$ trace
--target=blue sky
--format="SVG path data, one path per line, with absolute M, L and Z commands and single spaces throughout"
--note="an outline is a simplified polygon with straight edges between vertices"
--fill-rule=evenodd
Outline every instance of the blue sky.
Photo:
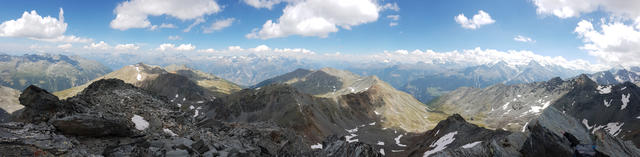
M 64 11 L 64 19 L 68 26 L 64 35 L 91 39 L 91 42 L 79 43 L 70 43 L 77 48 L 90 43 L 103 41 L 113 46 L 117 44 L 132 43 L 138 45 L 141 50 L 153 50 L 163 43 L 182 44 L 192 44 L 198 49 L 212 48 L 218 50 L 225 49 L 229 46 L 240 46 L 244 48 L 251 48 L 260 45 L 267 45 L 272 48 L 302 48 L 321 53 L 370 54 L 398 50 L 429 49 L 440 52 L 468 49 L 479 47 L 504 51 L 511 50 L 527 50 L 543 56 L 562 56 L 569 60 L 582 59 L 592 62 L 606 62 L 596 55 L 590 54 L 591 51 L 606 51 L 604 50 L 587 50 L 578 48 L 590 43 L 584 41 L 584 37 L 574 31 L 580 21 L 586 20 L 596 25 L 595 32 L 604 34 L 597 25 L 601 18 L 606 18 L 619 15 L 615 12 L 601 9 L 584 10 L 574 9 L 579 14 L 567 15 L 558 15 L 550 11 L 537 11 L 543 5 L 565 5 L 570 7 L 574 4 L 553 4 L 552 0 L 478 0 L 380 1 L 373 1 L 376 5 L 397 4 L 399 10 L 387 9 L 379 9 L 377 19 L 362 23 L 351 25 L 350 31 L 338 26 L 338 32 L 329 32 L 327 37 L 317 36 L 303 36 L 295 33 L 281 37 L 265 39 L 246 38 L 255 29 L 261 29 L 268 19 L 277 22 L 286 6 L 294 6 L 295 2 L 279 2 L 270 9 L 254 7 L 242 0 L 223 0 L 213 1 L 222 8 L 214 13 L 205 14 L 201 16 L 206 22 L 197 25 L 189 32 L 182 31 L 196 20 L 194 19 L 181 19 L 165 14 L 157 16 L 147 15 L 152 25 L 173 24 L 177 28 L 163 28 L 153 31 L 148 28 L 131 28 L 124 30 L 115 29 L 110 24 L 117 14 L 116 7 L 125 1 L 114 0 L 102 1 L 67 0 L 34 0 L 32 1 L 7 1 L 0 8 L 0 21 L 7 21 L 21 18 L 22 12 L 34 10 L 41 16 L 50 16 L 57 18 L 61 7 Z M 34 45 L 60 45 L 66 42 L 48 42 L 17 35 L 0 35 L 0 51 L 10 51 Z M 481 10 L 488 13 L 495 22 L 472 29 L 464 28 L 453 19 L 461 13 L 470 18 Z M 217 20 L 223 20 L 230 18 L 235 19 L 231 25 L 212 33 L 203 33 L 203 28 L 209 26 Z M 621 20 L 616 21 L 629 26 L 634 24 L 635 11 L 627 14 L 620 14 Z M 518 35 L 530 38 L 536 42 L 518 42 L 513 39 Z M 389 15 L 400 15 L 397 21 L 386 17 Z M 182 40 L 169 40 L 168 36 L 180 36 Z M 602 7 L 608 5 L 593 2 L 595 6 Z M 396 22 L 397 26 L 390 26 L 390 22 Z M 538 1 L 545 4 L 533 4 Z

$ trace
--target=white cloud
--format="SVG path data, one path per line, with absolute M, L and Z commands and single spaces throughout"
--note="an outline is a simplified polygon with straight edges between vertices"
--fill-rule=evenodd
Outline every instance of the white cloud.
M 284 2 L 290 2 L 301 1 L 299 0 L 243 0 L 245 3 L 255 8 L 266 8 L 270 10 L 272 9 L 274 5 Z
M 213 0 L 139 0 L 131 0 L 120 3 L 115 9 L 116 18 L 111 21 L 110 27 L 114 29 L 125 30 L 133 28 L 143 28 L 152 27 L 151 23 L 148 18 L 148 16 L 158 16 L 165 15 L 182 20 L 189 20 L 201 18 L 204 16 L 219 12 L 222 8 Z
M 193 22 L 195 23 L 193 23 L 183 30 L 183 32 L 190 32 L 191 29 L 195 26 L 201 24 L 199 23 L 204 23 L 205 21 L 205 19 L 203 18 L 198 18 Z
M 208 48 L 210 49 L 203 49 L 197 50 L 197 52 L 204 53 L 213 53 L 217 51 L 212 48 Z
M 597 57 L 602 62 L 610 65 L 635 66 L 640 66 L 640 40 L 640 29 L 631 25 L 628 25 L 622 22 L 616 22 L 602 23 L 599 30 L 596 29 L 591 22 L 582 19 L 578 24 L 574 31 L 574 32 L 578 34 L 585 44 L 580 48 L 588 51 L 590 55 Z
M 350 29 L 354 26 L 375 21 L 378 19 L 380 9 L 375 0 L 351 0 L 347 1 L 341 0 L 307 0 L 299 2 L 290 3 L 284 8 L 282 16 L 277 21 L 269 20 L 264 23 L 261 29 L 255 29 L 245 37 L 249 38 L 255 38 L 266 39 L 284 37 L 292 35 L 327 37 L 330 33 L 337 32 L 339 27 L 346 29 Z
M 161 44 L 156 50 L 161 51 L 190 51 L 195 50 L 196 47 L 191 44 L 182 44 L 176 47 L 174 44 L 164 43 L 165 44 Z
M 398 3 L 387 3 L 379 8 L 381 9 L 379 10 L 392 10 L 397 12 L 401 10 L 400 9 L 398 5 L 396 4 Z
M 368 56 L 354 57 L 366 61 L 385 61 L 395 63 L 415 63 L 419 62 L 432 63 L 441 63 L 454 62 L 463 65 L 469 66 L 494 63 L 498 61 L 504 61 L 511 66 L 526 65 L 532 60 L 544 65 L 557 65 L 565 68 L 581 70 L 596 71 L 604 70 L 608 68 L 608 66 L 600 64 L 592 64 L 587 61 L 578 59 L 576 60 L 568 60 L 561 56 L 554 56 L 556 57 L 538 55 L 530 51 L 515 51 L 517 50 L 500 51 L 493 49 L 486 49 L 477 48 L 473 49 L 467 49 L 459 51 L 441 52 L 436 52 L 432 50 L 416 50 L 412 51 L 404 50 L 397 50 L 393 52 L 385 52 L 380 54 L 376 54 Z
M 401 15 L 387 15 L 387 19 L 388 18 L 394 21 L 395 21 L 399 20 L 400 16 Z
M 387 15 L 387 18 L 392 20 L 393 21 L 388 24 L 390 25 L 388 26 L 393 27 L 398 25 L 398 22 L 396 22 L 400 19 L 400 15 Z
M 616 16 L 624 17 L 632 19 L 636 18 L 640 16 L 640 1 L 634 0 L 533 0 L 533 2 L 537 7 L 537 14 L 551 14 L 561 18 L 579 17 L 582 14 L 593 12 L 599 10 L 610 13 Z
M 484 25 L 491 24 L 495 22 L 495 20 L 491 18 L 491 16 L 487 13 L 482 10 L 480 10 L 477 12 L 479 13 L 474 15 L 472 19 L 468 19 L 464 14 L 458 14 L 460 15 L 454 17 L 455 21 L 460 24 L 463 28 L 470 29 L 476 29 Z
M 62 44 L 57 46 L 58 48 L 63 49 L 68 49 L 72 48 L 72 44 L 68 43 L 66 44 Z
M 182 40 L 182 37 L 177 35 L 173 36 L 169 36 L 168 39 L 171 40 Z
M 110 46 L 106 43 L 103 41 L 98 42 L 100 43 L 92 43 L 83 47 L 83 48 L 88 49 L 93 49 L 106 50 L 110 48 Z
M 227 51 L 233 51 L 231 52 L 236 51 L 244 51 L 244 49 L 239 46 L 229 46 L 227 49 Z
M 162 24 L 158 26 L 159 25 L 153 25 L 148 29 L 151 30 L 156 30 L 160 28 L 176 28 L 178 27 L 172 24 L 170 24 L 162 23 Z
M 535 42 L 535 40 L 534 40 L 529 37 L 524 36 L 520 35 L 518 35 L 512 39 L 516 40 L 514 41 L 524 42 L 526 43 L 531 42 Z
M 140 47 L 134 44 L 119 44 L 117 45 L 116 45 L 114 49 L 117 50 L 125 51 L 128 50 L 138 50 Z
M 212 25 L 203 29 L 203 33 L 211 33 L 217 31 L 219 31 L 225 28 L 230 27 L 235 20 L 235 18 L 226 18 L 228 19 L 218 20 L 211 24 Z
M 54 18 L 50 16 L 42 17 L 33 9 L 30 13 L 25 11 L 19 19 L 5 21 L 0 24 L 0 37 L 21 37 L 51 42 L 90 42 L 91 39 L 77 37 L 72 35 L 70 36 L 65 36 L 64 34 L 66 31 L 68 24 L 64 20 L 64 12 L 62 8 L 60 8 L 59 15 L 58 19 Z
M 266 45 L 260 45 L 254 48 L 250 48 L 249 51 L 258 52 L 270 51 L 272 49 L 270 48 Z

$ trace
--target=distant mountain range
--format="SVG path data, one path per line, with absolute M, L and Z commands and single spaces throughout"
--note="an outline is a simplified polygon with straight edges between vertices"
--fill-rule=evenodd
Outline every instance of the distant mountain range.
M 54 55 L 50 54 L 30 54 L 19 56 L 15 56 L 4 54 L 0 54 L 0 85 L 10 87 L 15 89 L 22 90 L 31 85 L 36 85 L 51 91 L 57 91 L 84 84 L 93 79 L 110 72 L 111 70 L 98 62 L 81 58 L 76 56 Z

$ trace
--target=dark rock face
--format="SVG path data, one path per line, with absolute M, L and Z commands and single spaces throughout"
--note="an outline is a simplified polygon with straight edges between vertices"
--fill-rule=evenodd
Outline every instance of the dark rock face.
M 458 115 L 454 115 L 440 122 L 436 128 L 426 132 L 423 136 L 414 139 L 414 143 L 409 145 L 410 151 L 404 156 L 444 156 L 448 157 L 459 156 L 522 156 L 526 157 L 551 156 L 639 156 L 640 150 L 629 141 L 624 141 L 600 130 L 591 135 L 585 133 L 589 130 L 582 128 L 576 131 L 571 131 L 570 128 L 563 129 L 574 133 L 565 132 L 561 129 L 553 130 L 551 128 L 556 129 L 554 125 L 547 121 L 542 121 L 542 118 L 531 121 L 527 127 L 528 131 L 524 133 L 488 130 L 468 123 Z M 587 139 L 582 139 L 584 135 L 588 135 Z M 575 132 L 580 137 L 573 137 Z M 552 116 L 546 115 L 542 117 L 550 118 Z M 567 124 L 565 127 L 574 127 Z
M 173 104 L 167 103 L 166 98 L 148 92 L 116 79 L 97 80 L 77 96 L 61 101 L 46 91 L 33 86 L 25 90 L 20 100 L 27 104 L 25 109 L 17 119 L 28 123 L 14 122 L 0 124 L 0 154 L 11 156 L 90 156 L 94 155 L 111 156 L 303 156 L 311 154 L 311 150 L 305 140 L 289 129 L 280 127 L 272 123 L 228 123 L 210 119 L 204 120 L 198 123 L 202 117 L 194 116 L 195 109 L 182 109 Z M 29 117 L 36 114 L 41 118 L 36 121 Z
M 58 98 L 45 90 L 40 88 L 36 86 L 30 85 L 32 86 L 27 87 L 22 93 L 19 98 L 19 100 L 22 104 L 28 108 L 38 110 L 50 110 L 60 106 L 60 103 Z
M 357 142 L 350 143 L 346 141 L 344 137 L 339 138 L 335 136 L 330 136 L 325 139 L 322 144 L 322 149 L 314 152 L 312 156 L 321 156 L 344 157 L 356 157 L 354 156 L 363 157 L 380 157 L 385 156 L 378 150 L 380 149 L 365 143 Z
M 135 133 L 133 133 L 134 126 L 129 120 L 121 117 L 107 116 L 99 117 L 98 115 L 86 114 L 76 114 L 78 115 L 69 116 L 53 120 L 52 124 L 59 130 L 65 134 L 73 135 L 94 137 L 111 136 L 120 136 L 124 137 L 131 136 Z
M 56 109 L 62 106 L 62 103 L 58 99 L 58 98 L 45 90 L 38 87 L 32 85 L 26 88 L 22 93 L 19 98 L 20 103 L 24 105 L 25 107 L 21 114 L 18 116 L 19 121 L 28 122 L 36 122 L 47 121 L 53 116 Z

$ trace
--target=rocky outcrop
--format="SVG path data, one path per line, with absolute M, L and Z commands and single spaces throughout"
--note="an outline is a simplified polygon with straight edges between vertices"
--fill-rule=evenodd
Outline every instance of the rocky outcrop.
M 321 156 L 344 157 L 380 157 L 385 156 L 383 149 L 374 147 L 374 146 L 360 142 L 355 142 L 351 143 L 346 141 L 344 137 L 333 136 L 329 136 L 323 141 L 321 149 L 314 151 L 312 156 Z
M 437 127 L 421 136 L 413 139 L 414 143 L 409 145 L 409 149 L 408 156 L 444 156 L 448 157 L 461 156 L 573 156 L 638 156 L 640 150 L 629 141 L 624 141 L 600 130 L 587 136 L 588 140 L 582 139 L 569 132 L 559 131 L 552 127 L 548 128 L 549 124 L 538 119 L 531 121 L 527 127 L 527 133 L 488 130 L 466 122 L 460 115 L 454 115 L 439 123 Z M 579 132 L 588 132 L 583 127 Z
M 46 91 L 36 87 L 31 87 L 24 91 L 21 99 L 23 103 L 28 104 L 17 120 L 25 122 L 14 122 L 0 124 L 0 151 L 3 155 L 16 156 L 90 156 L 94 155 L 111 156 L 298 156 L 311 153 L 311 149 L 305 141 L 293 131 L 270 123 L 228 123 L 210 119 L 206 120 L 194 115 L 197 109 L 183 109 L 174 104 L 168 102 L 166 97 L 159 96 L 116 79 L 108 79 L 94 82 L 78 95 L 66 100 L 60 100 Z M 38 119 L 31 118 L 32 114 L 38 113 Z
M 58 99 L 58 98 L 45 90 L 33 85 L 26 88 L 22 93 L 19 98 L 20 103 L 24 105 L 25 107 L 21 114 L 17 116 L 19 121 L 32 123 L 43 122 L 47 121 L 54 115 L 58 108 L 62 107 L 62 103 Z

